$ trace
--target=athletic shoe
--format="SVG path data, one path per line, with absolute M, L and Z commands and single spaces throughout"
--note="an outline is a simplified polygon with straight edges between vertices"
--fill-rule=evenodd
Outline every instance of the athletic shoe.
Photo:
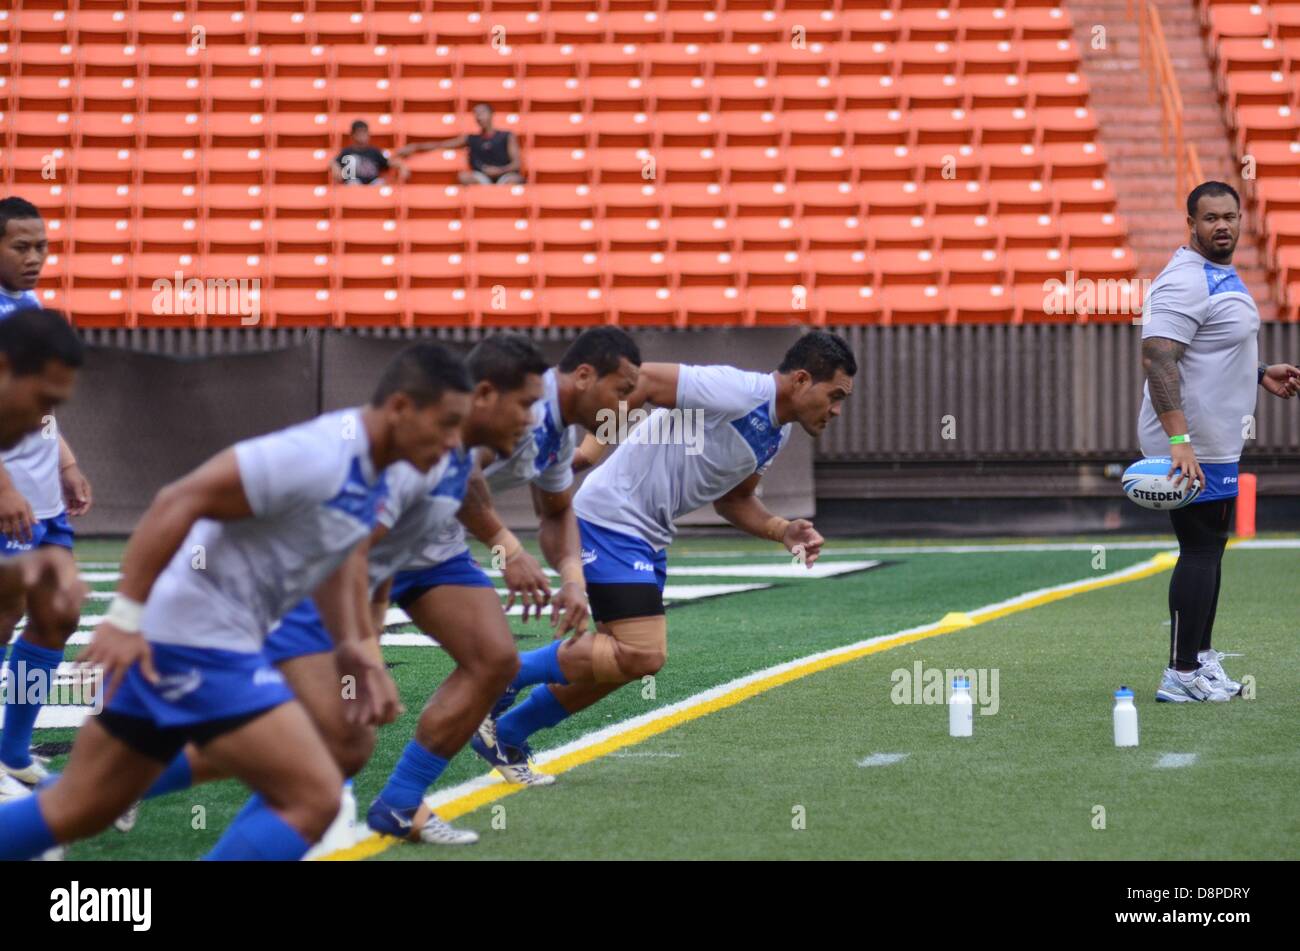
M 466 845 L 476 843 L 480 836 L 473 830 L 457 829 L 435 815 L 431 814 L 419 834 L 420 842 L 438 845 Z
M 121 833 L 125 834 L 131 832 L 135 826 L 138 818 L 140 803 L 138 802 L 129 807 L 120 817 L 114 821 L 114 828 Z
M 530 765 L 531 751 L 527 744 L 518 747 L 497 743 L 490 747 L 485 744 L 479 734 L 471 738 L 471 748 L 494 768 L 508 782 L 515 785 L 536 786 L 548 785 L 556 782 L 556 777 L 550 774 L 535 772 Z
M 1242 689 L 1242 684 L 1231 679 L 1226 673 L 1221 663 L 1222 658 L 1228 655 L 1212 649 L 1207 652 L 1208 658 L 1201 661 L 1201 666 L 1198 672 L 1213 684 L 1216 688 L 1232 697 L 1238 696 Z
M 15 800 L 32 794 L 30 789 L 4 772 L 0 771 L 0 803 Z
M 518 691 L 507 687 L 506 692 L 498 699 L 477 731 L 486 746 L 490 749 L 496 747 L 496 722 L 507 712 L 517 699 Z
M 387 804 L 377 796 L 368 809 L 366 820 L 368 827 L 373 831 L 403 839 L 409 838 L 414 830 L 414 819 L 418 806 L 407 809 L 397 809 Z
M 1231 699 L 1229 695 L 1215 687 L 1211 682 L 1198 671 L 1185 678 L 1172 668 L 1166 668 L 1159 687 L 1156 692 L 1156 700 L 1160 702 L 1225 702 Z
M 482 722 L 476 732 L 476 737 L 480 739 L 485 747 L 489 749 L 494 749 L 496 745 L 496 720 L 490 713 Z
M 20 768 L 10 767 L 0 761 L 0 773 L 7 774 L 19 782 L 29 787 L 35 787 L 49 780 L 51 775 L 40 760 L 34 757 L 27 767 Z

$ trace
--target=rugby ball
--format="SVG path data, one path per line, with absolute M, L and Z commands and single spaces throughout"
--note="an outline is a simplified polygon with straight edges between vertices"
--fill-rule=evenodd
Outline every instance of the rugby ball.
M 1122 477 L 1123 489 L 1128 498 L 1140 506 L 1154 510 L 1170 510 L 1179 508 L 1192 502 L 1200 495 L 1203 487 L 1198 479 L 1188 489 L 1184 483 L 1176 486 L 1167 476 L 1172 461 L 1170 457 L 1148 457 L 1135 462 L 1126 469 Z

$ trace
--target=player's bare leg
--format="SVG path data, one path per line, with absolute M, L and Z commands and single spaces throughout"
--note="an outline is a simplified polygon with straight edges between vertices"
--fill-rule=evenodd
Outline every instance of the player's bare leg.
M 77 629 L 79 617 L 56 605 L 54 591 L 37 589 L 0 608 L 0 646 L 7 644 L 24 612 L 29 620 L 19 640 L 13 645 L 7 665 L 11 672 L 11 683 L 30 683 L 37 670 L 47 688 L 51 686 L 68 641 Z M 5 773 L 31 788 L 49 777 L 41 762 L 32 758 L 29 749 L 36 720 L 44 700 L 28 691 L 23 704 L 11 707 L 6 713 L 6 726 L 0 733 L 0 775 Z M 75 561 L 72 551 L 57 545 L 43 546 L 44 557 L 67 561 L 68 571 L 75 571 Z
M 287 659 L 276 665 L 320 734 L 343 774 L 348 777 L 356 775 L 367 763 L 375 748 L 377 733 L 373 726 L 349 723 L 345 715 L 342 696 L 341 676 L 333 652 L 321 652 Z M 166 774 L 146 792 L 144 798 L 149 799 L 216 780 L 230 778 L 231 774 L 194 744 L 188 744 L 179 756 L 183 760 L 169 765 Z M 119 831 L 128 832 L 134 827 L 137 809 L 133 806 L 114 822 Z
M 596 631 L 569 639 L 555 652 L 561 682 L 541 683 L 523 702 L 494 723 L 485 721 L 474 741 L 474 749 L 511 783 L 537 785 L 553 782 L 553 777 L 531 770 L 528 738 L 537 730 L 553 726 L 572 714 L 589 707 L 623 685 L 658 672 L 666 661 L 666 618 L 660 614 L 598 623 Z
M 67 843 L 97 834 L 110 824 L 141 796 L 163 770 L 164 764 L 159 760 L 137 751 L 108 732 L 93 716 L 78 731 L 70 757 L 64 770 L 54 782 L 35 796 L 39 810 L 55 842 Z
M 345 776 L 354 776 L 366 765 L 374 751 L 377 733 L 375 726 L 350 723 L 345 716 L 342 677 L 332 652 L 305 655 L 286 660 L 276 665 L 317 729 L 334 759 Z
M 368 818 L 373 828 L 393 834 L 394 829 L 420 841 L 454 844 L 470 843 L 478 838 L 473 833 L 461 832 L 441 823 L 423 804 L 423 792 L 435 782 L 449 760 L 466 745 L 492 706 L 518 670 L 518 655 L 495 588 L 443 584 L 428 591 L 405 608 L 419 629 L 435 637 L 458 666 L 429 699 L 421 713 L 413 742 L 409 743 L 383 791 L 370 808 Z
M 337 814 L 344 776 L 302 704 L 293 701 L 283 704 L 232 731 L 215 738 L 203 747 L 204 754 L 222 771 L 245 782 L 256 794 L 236 817 L 207 858 L 217 860 L 300 858 L 325 832 Z M 293 750 L 293 756 L 285 757 L 285 750 Z

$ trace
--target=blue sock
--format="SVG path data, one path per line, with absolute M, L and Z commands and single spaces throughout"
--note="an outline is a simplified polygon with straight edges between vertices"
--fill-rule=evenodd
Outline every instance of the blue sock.
M 28 860 L 38 856 L 57 843 L 40 811 L 36 795 L 22 797 L 0 806 L 0 861 Z
M 538 730 L 556 725 L 570 715 L 555 698 L 547 686 L 543 685 L 533 690 L 526 699 L 497 722 L 496 734 L 499 742 L 509 746 L 521 746 L 532 734 Z
M 439 777 L 447 765 L 447 760 L 427 750 L 413 740 L 406 745 L 401 758 L 378 797 L 385 803 L 396 809 L 416 808 L 420 803 L 425 792 Z
M 558 658 L 558 652 L 564 640 L 556 640 L 541 648 L 521 654 L 520 659 L 520 669 L 510 686 L 510 690 L 517 692 L 524 687 L 537 684 L 553 683 L 564 684 L 568 683 L 561 670 Z
M 9 693 L 5 708 L 4 728 L 0 738 L 0 762 L 14 768 L 23 768 L 31 765 L 30 748 L 34 725 L 43 703 L 32 701 L 52 688 L 54 672 L 63 658 L 63 650 L 45 649 L 20 638 L 14 645 L 7 664 Z M 40 670 L 44 683 L 43 693 L 37 695 L 32 673 Z
M 169 764 L 165 770 L 145 793 L 142 798 L 147 800 L 179 790 L 189 788 L 193 781 L 191 765 L 185 753 L 181 751 Z
M 258 797 L 254 797 L 237 816 L 212 850 L 204 857 L 203 861 L 296 861 L 302 858 L 311 845 Z

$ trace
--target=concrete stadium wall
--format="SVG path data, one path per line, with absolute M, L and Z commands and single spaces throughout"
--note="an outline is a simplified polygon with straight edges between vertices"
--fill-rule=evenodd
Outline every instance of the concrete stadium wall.
M 1108 497 L 1117 490 L 1102 465 L 1136 458 L 1135 423 L 1141 395 L 1138 331 L 1130 326 L 997 326 L 838 327 L 860 357 L 861 373 L 843 417 L 816 443 L 799 430 L 764 481 L 765 498 L 785 514 L 814 514 L 816 498 L 846 500 L 1030 496 L 1066 498 Z M 74 399 L 58 416 L 96 489 L 96 508 L 76 526 L 89 534 L 128 532 L 159 487 L 238 439 L 283 427 L 322 411 L 365 401 L 386 360 L 415 337 L 432 337 L 467 351 L 481 332 L 465 329 L 418 332 L 391 329 L 360 332 L 301 330 L 247 331 L 89 331 L 84 335 L 94 348 Z M 633 329 L 646 359 L 730 364 L 769 371 L 801 330 L 792 328 Z M 1248 444 L 1247 459 L 1270 476 L 1261 480 L 1261 494 L 1300 495 L 1300 401 L 1281 402 L 1260 394 L 1256 440 Z M 1260 350 L 1266 360 L 1300 362 L 1300 324 L 1268 324 L 1261 329 Z M 576 330 L 530 330 L 548 359 L 558 360 Z M 523 490 L 498 500 L 510 524 L 528 526 L 532 506 Z M 1025 464 L 1043 467 L 1038 490 L 1015 478 Z M 719 524 L 707 510 L 684 520 L 687 525 Z

